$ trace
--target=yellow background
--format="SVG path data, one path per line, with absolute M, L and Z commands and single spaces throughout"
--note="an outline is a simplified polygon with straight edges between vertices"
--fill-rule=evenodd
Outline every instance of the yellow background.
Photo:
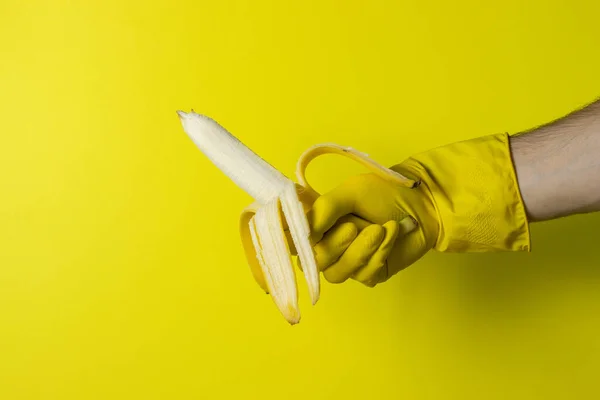
M 0 399 L 497 399 L 586 399 L 599 397 L 597 377 L 600 366 L 600 260 L 597 237 L 600 215 L 580 216 L 533 226 L 532 254 L 462 255 L 432 254 L 373 291 L 353 282 L 340 285 L 324 284 L 322 300 L 311 308 L 301 282 L 302 323 L 291 328 L 253 281 L 243 255 L 237 228 L 239 211 L 251 201 L 195 148 L 182 130 L 174 110 L 191 108 L 214 117 L 262 156 L 290 176 L 300 153 L 312 144 L 327 141 L 353 146 L 388 166 L 417 151 L 457 140 L 503 131 L 516 132 L 556 118 L 597 97 L 600 85 L 600 7 L 596 1 L 323 1 L 32 1 L 0 0 Z M 357 170 L 346 161 L 335 157 L 317 161 L 308 176 L 323 191 Z

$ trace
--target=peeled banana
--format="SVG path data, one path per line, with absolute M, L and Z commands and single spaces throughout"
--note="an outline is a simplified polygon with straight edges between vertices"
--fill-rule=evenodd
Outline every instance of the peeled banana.
M 297 184 L 284 175 L 251 150 L 214 120 L 193 111 L 188 113 L 177 111 L 184 130 L 204 155 L 235 183 L 253 198 L 254 202 L 243 211 L 240 217 L 240 232 L 245 253 L 255 279 L 265 292 L 269 293 L 281 313 L 290 324 L 297 324 L 300 320 L 295 270 L 292 263 L 289 245 L 285 232 L 288 228 L 302 267 L 312 304 L 316 304 L 320 296 L 320 277 L 310 239 L 310 230 L 306 214 L 311 204 L 319 195 L 306 181 L 305 172 L 310 161 L 322 154 L 340 154 L 354 159 L 382 177 L 406 187 L 415 187 L 419 183 L 376 163 L 365 154 L 350 148 L 331 143 L 315 145 L 304 152 L 298 160 L 296 172 Z

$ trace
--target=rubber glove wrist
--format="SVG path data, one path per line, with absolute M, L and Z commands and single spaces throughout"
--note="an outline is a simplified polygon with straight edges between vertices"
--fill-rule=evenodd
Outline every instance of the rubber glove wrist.
M 530 251 L 530 239 L 529 226 L 510 151 L 508 133 L 491 135 L 454 143 L 440 147 L 412 156 L 393 169 L 399 168 L 421 179 L 423 188 L 418 188 L 435 206 L 435 216 L 439 222 L 439 228 L 433 249 L 444 252 Z

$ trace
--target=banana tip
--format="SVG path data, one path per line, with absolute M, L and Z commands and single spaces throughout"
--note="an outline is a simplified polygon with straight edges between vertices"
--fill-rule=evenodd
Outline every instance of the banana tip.
M 294 325 L 299 323 L 301 318 L 301 315 L 297 307 L 291 304 L 287 304 L 287 306 L 282 310 L 284 314 L 285 318 L 290 325 Z
M 318 294 L 313 294 L 313 296 L 311 296 L 311 302 L 313 306 L 315 306 L 319 300 L 320 298 L 320 294 L 316 293 Z

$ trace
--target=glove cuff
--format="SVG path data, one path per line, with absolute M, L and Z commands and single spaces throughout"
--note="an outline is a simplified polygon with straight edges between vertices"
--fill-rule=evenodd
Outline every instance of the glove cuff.
M 502 133 L 454 143 L 427 151 L 407 159 L 403 164 L 413 170 L 430 190 L 440 223 L 439 234 L 434 249 L 445 252 L 485 252 L 508 251 L 531 251 L 529 224 L 517 180 L 509 145 L 509 134 Z

